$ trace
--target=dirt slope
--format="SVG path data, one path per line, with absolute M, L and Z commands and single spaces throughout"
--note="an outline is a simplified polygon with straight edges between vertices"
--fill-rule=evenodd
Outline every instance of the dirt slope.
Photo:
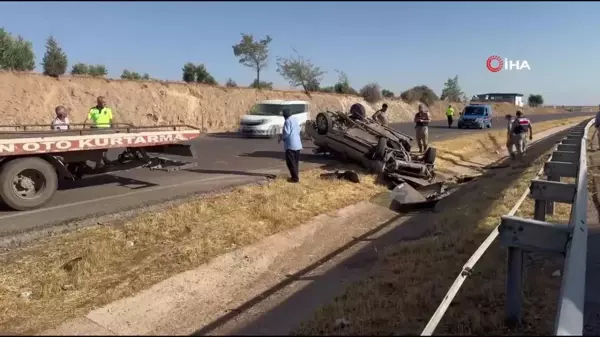
M 355 96 L 320 93 L 313 93 L 310 98 L 302 92 L 286 91 L 258 91 L 254 89 L 217 87 L 195 84 L 191 85 L 173 82 L 151 82 L 99 79 L 84 77 L 66 77 L 55 79 L 38 74 L 2 72 L 0 76 L 0 111 L 4 118 L 3 124 L 47 124 L 52 120 L 55 105 L 63 105 L 71 109 L 70 118 L 72 123 L 82 123 L 89 108 L 94 105 L 97 96 L 102 95 L 106 97 L 110 106 L 114 109 L 117 121 L 143 125 L 152 125 L 166 123 L 188 124 L 200 127 L 208 132 L 227 131 L 234 130 L 238 125 L 240 117 L 257 101 L 268 99 L 310 100 L 312 114 L 325 109 L 342 109 L 346 111 L 354 103 L 363 103 L 371 115 L 381 104 L 372 105 Z M 416 104 L 410 104 L 397 100 L 385 101 L 389 105 L 392 122 L 410 121 L 416 110 Z M 446 102 L 438 102 L 429 108 L 435 118 L 443 118 Z M 515 107 L 508 104 L 496 104 L 497 114 L 514 113 Z M 535 110 L 524 108 L 528 113 L 559 112 L 563 110 L 548 108 L 543 108 Z M 463 107 L 458 105 L 457 110 Z

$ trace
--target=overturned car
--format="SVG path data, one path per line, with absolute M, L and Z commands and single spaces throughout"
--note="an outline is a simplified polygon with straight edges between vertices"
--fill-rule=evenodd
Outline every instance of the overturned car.
M 366 117 L 365 108 L 360 104 L 354 104 L 350 109 L 350 113 L 325 111 L 318 113 L 314 121 L 308 121 L 305 129 L 306 135 L 311 137 L 316 148 L 314 153 L 322 153 L 336 156 L 343 160 L 349 160 L 357 163 L 378 174 L 382 174 L 391 180 L 402 181 L 406 180 L 415 182 L 419 185 L 425 185 L 435 178 L 434 165 L 437 150 L 431 147 L 422 155 L 410 153 L 412 137 L 380 124 Z

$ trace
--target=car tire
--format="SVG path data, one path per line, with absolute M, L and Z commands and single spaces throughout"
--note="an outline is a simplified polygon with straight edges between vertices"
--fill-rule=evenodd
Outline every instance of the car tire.
M 354 103 L 350 108 L 349 113 L 350 111 L 350 116 L 353 116 L 357 118 L 362 119 L 366 118 L 366 111 L 363 105 L 359 103 Z
M 58 188 L 58 176 L 56 170 L 50 163 L 43 159 L 35 157 L 28 157 L 15 159 L 4 164 L 0 169 L 0 196 L 6 205 L 15 210 L 24 211 L 39 208 L 51 200 Z M 20 196 L 13 181 L 25 171 L 29 171 L 34 176 L 34 183 L 38 183 L 33 187 L 36 189 L 41 187 L 40 191 L 35 191 L 35 195 L 28 197 Z
M 424 163 L 433 165 L 435 162 L 437 154 L 437 149 L 433 147 L 428 147 L 424 154 L 423 159 Z
M 333 121 L 331 117 L 328 113 L 324 113 L 322 112 L 316 115 L 315 121 L 317 129 L 318 134 L 322 135 L 326 135 L 332 129 L 333 125 Z
M 458 124 L 457 128 L 458 126 L 458 129 L 463 129 L 463 125 L 462 124 Z

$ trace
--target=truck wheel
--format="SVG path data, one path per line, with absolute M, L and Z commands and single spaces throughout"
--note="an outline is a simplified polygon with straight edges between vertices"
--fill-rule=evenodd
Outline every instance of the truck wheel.
M 318 134 L 323 135 L 325 135 L 332 129 L 333 125 L 333 121 L 331 117 L 328 113 L 324 113 L 322 112 L 318 114 L 317 115 L 315 119 Z
M 51 200 L 58 188 L 58 177 L 55 168 L 49 163 L 41 158 L 31 157 L 14 159 L 8 162 L 0 168 L 0 196 L 7 206 L 20 211 L 28 210 L 38 208 Z

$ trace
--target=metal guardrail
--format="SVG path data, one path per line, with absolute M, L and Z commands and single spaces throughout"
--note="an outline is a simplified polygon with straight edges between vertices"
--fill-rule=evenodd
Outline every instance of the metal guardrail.
M 508 247 L 506 295 L 505 305 L 507 322 L 510 325 L 520 324 L 522 316 L 522 291 L 523 251 L 548 251 L 566 254 L 555 329 L 555 335 L 582 335 L 587 246 L 587 225 L 586 221 L 588 192 L 587 187 L 587 157 L 586 148 L 589 127 L 595 122 L 593 118 L 584 126 L 578 125 L 570 129 L 567 136 L 556 147 L 549 159 L 531 183 L 529 191 L 525 191 L 507 215 L 503 216 L 500 223 L 489 235 L 465 264 L 450 289 L 422 332 L 420 336 L 428 336 L 432 335 L 455 296 L 475 265 L 499 235 L 503 244 Z M 569 224 L 554 224 L 545 221 L 546 214 L 554 214 L 554 202 L 570 203 L 572 206 Z M 535 200 L 534 220 L 514 216 L 523 202 L 530 194 Z M 575 184 L 571 184 L 560 182 L 562 177 L 576 178 Z M 542 175 L 548 176 L 548 180 L 537 180 Z
M 523 251 L 553 252 L 566 255 L 555 326 L 555 335 L 583 335 L 583 314 L 585 291 L 586 257 L 587 253 L 587 204 L 588 200 L 587 181 L 587 157 L 586 148 L 589 128 L 595 120 L 591 119 L 586 125 L 573 128 L 559 144 L 542 169 L 547 180 L 533 179 L 530 188 L 531 197 L 535 200 L 534 219 L 527 219 L 510 215 L 503 216 L 498 230 L 501 243 L 507 247 L 507 270 L 505 306 L 506 314 L 506 321 L 509 326 L 521 324 L 522 314 Z M 572 205 L 568 224 L 559 224 L 547 222 L 546 215 L 554 213 L 554 202 L 567 203 Z M 561 182 L 561 178 L 576 178 L 574 184 Z

